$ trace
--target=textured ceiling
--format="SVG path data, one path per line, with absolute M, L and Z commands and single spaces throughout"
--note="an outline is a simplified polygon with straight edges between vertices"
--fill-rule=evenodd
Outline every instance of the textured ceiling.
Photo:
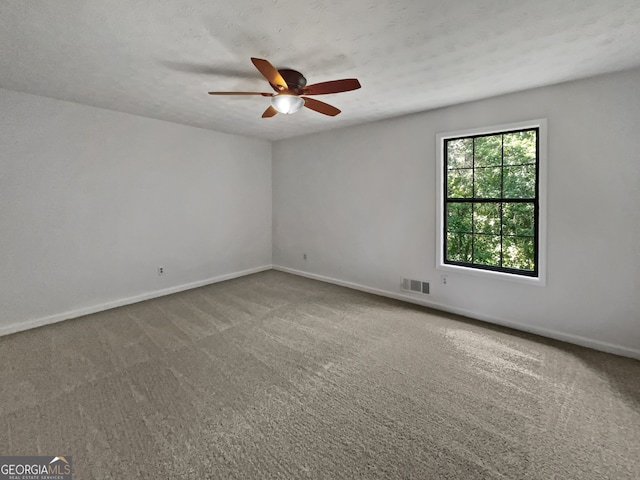
M 259 137 L 272 140 L 376 120 L 628 68 L 640 66 L 640 1 L 636 0 L 297 0 L 212 0 L 40 0 L 0 0 L 0 87 L 221 131 Z M 250 56 L 269 59 L 278 69 L 288 67 L 301 71 L 310 83 L 356 76 L 364 87 L 356 91 L 318 97 L 344 111 L 334 119 L 306 109 L 294 115 L 260 119 L 269 99 L 261 97 L 215 97 L 205 94 L 211 90 L 271 91 L 251 63 Z

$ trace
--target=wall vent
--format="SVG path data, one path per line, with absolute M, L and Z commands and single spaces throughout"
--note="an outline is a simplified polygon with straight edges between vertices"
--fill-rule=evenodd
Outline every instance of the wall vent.
M 429 294 L 429 283 L 427 282 L 405 278 L 401 278 L 401 289 L 407 291 L 421 293 L 425 294 Z

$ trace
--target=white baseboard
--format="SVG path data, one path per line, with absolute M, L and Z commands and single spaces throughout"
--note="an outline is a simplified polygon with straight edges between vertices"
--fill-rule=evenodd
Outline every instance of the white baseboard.
M 0 336 L 6 335 L 79 317 L 126 305 L 135 303 L 207 285 L 220 282 L 263 271 L 272 269 L 272 265 L 266 265 L 254 268 L 213 277 L 198 281 L 180 285 L 125 298 L 115 300 L 92 306 L 34 319 L 23 322 L 17 322 L 6 326 L 0 327 Z
M 432 301 L 416 298 L 412 296 L 371 287 L 363 285 L 277 265 L 273 265 L 273 269 L 357 290 L 420 305 L 490 323 L 574 344 L 617 355 L 633 358 L 640 360 L 640 350 L 580 336 L 497 318 L 481 314 L 468 310 L 447 305 Z
M 0 336 L 6 335 L 79 317 L 122 306 L 131 304 L 239 277 L 272 269 L 289 273 L 373 294 L 408 302 L 490 323 L 515 329 L 617 355 L 633 358 L 640 360 L 640 350 L 613 344 L 589 338 L 488 316 L 471 311 L 428 300 L 417 298 L 410 295 L 385 290 L 277 265 L 266 265 L 258 267 L 231 273 L 134 296 L 115 300 L 92 306 L 34 319 L 22 322 L 17 322 L 0 328 Z

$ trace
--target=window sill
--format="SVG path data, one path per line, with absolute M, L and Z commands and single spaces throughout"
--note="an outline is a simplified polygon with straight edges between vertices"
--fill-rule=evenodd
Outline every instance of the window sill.
M 546 280 L 544 274 L 540 273 L 538 277 L 531 277 L 520 275 L 472 268 L 446 264 L 439 264 L 435 267 L 440 271 L 462 275 L 466 275 L 484 278 L 487 279 L 504 281 L 508 282 L 517 283 L 540 287 L 546 287 Z

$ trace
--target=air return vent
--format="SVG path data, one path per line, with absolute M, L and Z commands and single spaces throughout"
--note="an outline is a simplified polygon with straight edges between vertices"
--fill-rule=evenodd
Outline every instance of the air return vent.
M 429 283 L 427 282 L 405 278 L 401 278 L 401 286 L 402 290 L 419 293 L 429 294 Z

